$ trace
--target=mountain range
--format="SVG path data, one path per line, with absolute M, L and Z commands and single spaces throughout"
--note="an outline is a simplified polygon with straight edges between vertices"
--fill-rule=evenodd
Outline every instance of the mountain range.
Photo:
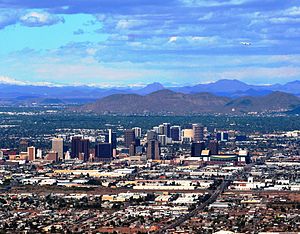
M 295 95 L 277 91 L 263 96 L 253 97 L 249 96 L 245 97 L 232 98 L 219 96 L 209 93 L 204 93 L 186 94 L 164 89 L 146 95 L 130 94 L 117 94 L 105 97 L 93 103 L 84 105 L 80 107 L 73 108 L 74 111 L 85 112 L 92 112 L 100 114 L 151 114 L 184 115 L 222 113 L 229 113 L 240 114 L 252 112 L 266 113 L 275 112 L 279 112 L 291 110 L 300 106 L 300 98 L 296 97 Z
M 116 94 L 134 94 L 144 96 L 154 92 L 166 89 L 173 91 L 177 93 L 187 94 L 208 93 L 229 98 L 248 97 L 246 96 L 257 97 L 264 96 L 276 91 L 288 93 L 300 96 L 300 81 L 298 80 L 284 84 L 264 85 L 252 85 L 236 80 L 223 79 L 215 82 L 204 84 L 200 84 L 192 86 L 184 86 L 178 87 L 166 86 L 166 87 L 159 83 L 155 83 L 149 84 L 144 87 L 121 87 L 103 88 L 87 86 L 62 86 L 58 87 L 54 86 L 14 85 L 16 84 L 0 84 L 0 104 L 15 105 L 37 103 L 42 105 L 45 103 L 62 104 L 80 104 L 89 103 L 108 96 Z

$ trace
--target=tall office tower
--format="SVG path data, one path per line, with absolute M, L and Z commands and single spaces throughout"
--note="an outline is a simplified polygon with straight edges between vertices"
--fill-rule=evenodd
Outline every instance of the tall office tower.
M 193 141 L 196 142 L 200 142 L 204 140 L 204 127 L 198 124 L 194 124 L 192 125 L 193 129 L 194 135 Z
M 160 135 L 164 134 L 164 125 L 162 124 L 158 126 L 158 134 L 162 134 Z
M 181 139 L 183 143 L 190 142 L 192 141 L 194 137 L 194 133 L 193 129 L 183 129 L 181 133 Z
M 133 129 L 135 133 L 135 137 L 137 138 L 141 138 L 142 134 L 142 132 L 141 128 L 137 127 L 134 127 Z
M 80 147 L 82 137 L 72 137 L 71 144 L 71 158 L 77 158 L 79 157 Z
M 168 139 L 169 138 L 171 137 L 171 133 L 170 129 L 171 127 L 170 123 L 163 123 L 164 128 L 163 135 L 166 135 Z
M 34 161 L 36 158 L 36 151 L 35 147 L 31 146 L 32 147 L 28 147 L 27 150 L 28 160 L 30 161 Z
M 105 142 L 108 143 L 112 144 L 112 148 L 115 149 L 117 148 L 117 137 L 116 132 L 113 132 L 112 129 L 108 129 L 108 133 L 109 134 L 105 135 Z
M 170 128 L 170 132 L 171 136 L 169 137 L 171 137 L 173 141 L 180 141 L 181 137 L 181 127 L 179 126 L 173 126 Z
M 158 160 L 160 159 L 160 146 L 159 141 L 155 140 L 151 140 L 147 142 L 147 159 Z
M 37 151 L 36 158 L 40 158 L 41 160 L 42 156 L 42 150 L 41 149 L 37 149 Z
M 23 138 L 20 142 L 19 148 L 20 152 L 23 152 L 27 151 L 27 147 L 29 146 L 28 141 L 24 139 Z
M 84 154 L 83 159 L 85 161 L 87 161 L 89 156 L 89 140 L 87 139 L 83 139 L 80 137 L 73 137 L 72 140 L 72 146 L 71 151 L 72 149 L 71 156 L 73 158 L 79 158 L 79 156 L 82 156 L 82 152 Z
M 135 139 L 135 143 L 134 141 L 135 145 L 136 146 L 140 146 L 141 144 L 141 140 L 139 139 Z
M 135 156 L 136 154 L 136 145 L 134 141 L 131 145 L 130 143 L 129 150 L 129 156 Z
M 126 129 L 124 134 L 125 146 L 127 148 L 129 148 L 130 144 L 135 141 L 135 134 L 134 130 L 130 129 Z
M 60 159 L 58 157 L 58 153 L 56 152 L 49 152 L 46 156 L 46 160 L 53 161 L 54 162 L 56 162 Z
M 96 144 L 95 149 L 95 160 L 98 161 L 111 161 L 113 155 L 113 151 L 112 144 L 108 143 L 98 143 L 100 144 Z
M 208 149 L 210 150 L 210 154 L 213 155 L 218 155 L 219 153 L 219 146 L 218 141 L 214 140 L 211 140 L 208 145 Z
M 218 141 L 228 141 L 229 137 L 228 133 L 226 132 L 218 132 L 216 137 Z
M 155 130 L 150 130 L 148 131 L 147 132 L 147 141 L 152 140 L 156 140 L 157 138 L 157 132 L 153 131 Z
M 83 153 L 83 161 L 88 161 L 89 157 L 89 140 L 87 139 L 81 139 L 80 149 L 79 153 Z
M 58 154 L 58 158 L 59 160 L 63 160 L 63 138 L 53 138 L 52 141 L 52 151 L 57 152 Z
M 193 142 L 191 145 L 191 156 L 194 157 L 200 157 L 201 155 L 202 150 L 206 149 L 205 148 L 205 146 L 204 142 Z
M 153 131 L 158 134 L 159 134 L 160 130 L 161 129 L 157 126 L 155 126 L 154 128 L 153 126 Z
M 167 136 L 165 135 L 158 135 L 158 138 L 157 138 L 161 145 L 163 146 L 167 145 Z

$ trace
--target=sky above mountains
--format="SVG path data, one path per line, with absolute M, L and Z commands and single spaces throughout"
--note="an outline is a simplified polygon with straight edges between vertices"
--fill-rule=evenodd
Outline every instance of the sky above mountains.
M 106 86 L 138 85 L 158 81 L 166 85 L 178 85 L 204 83 L 222 79 L 237 79 L 254 84 L 264 84 L 283 83 L 300 78 L 300 2 L 296 0 L 180 0 L 107 0 L 0 0 L 0 82 L 20 84 L 91 84 Z

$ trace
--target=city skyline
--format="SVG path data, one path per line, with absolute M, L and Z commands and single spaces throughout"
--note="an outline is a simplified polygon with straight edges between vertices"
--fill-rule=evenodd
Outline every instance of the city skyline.
M 181 0 L 159 1 L 121 1 L 93 0 L 88 2 L 80 0 L 72 1 L 63 0 L 58 2 L 48 1 L 39 2 L 31 0 L 14 0 L 10 1 L 0 1 L 0 83 L 19 84 L 54 85 L 135 86 L 159 81 L 165 85 L 179 85 L 205 83 L 223 79 L 236 79 L 252 84 L 266 84 L 283 83 L 300 79 L 299 60 L 299 42 L 300 5 L 297 1 L 289 0 L 282 2 L 271 0 L 262 2 L 254 0 L 202 1 Z

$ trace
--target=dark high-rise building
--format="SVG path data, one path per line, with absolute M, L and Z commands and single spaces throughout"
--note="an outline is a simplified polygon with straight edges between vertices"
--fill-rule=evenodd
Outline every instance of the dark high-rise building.
M 151 140 L 147 142 L 147 159 L 158 160 L 160 159 L 160 146 L 159 141 L 155 140 Z
M 28 150 L 27 149 L 29 145 L 28 141 L 24 139 L 23 138 L 20 142 L 20 144 L 19 148 L 20 152 L 24 152 Z
M 135 156 L 137 151 L 136 150 L 137 147 L 140 146 L 140 139 L 135 139 L 135 141 L 130 144 L 129 149 L 129 156 Z
M 157 138 L 157 133 L 153 130 L 151 130 L 147 132 L 147 141 L 154 140 L 158 139 Z
M 89 140 L 87 139 L 82 139 L 81 141 L 79 153 L 83 153 L 84 155 L 84 161 L 88 161 L 89 157 Z
M 80 147 L 81 142 L 82 138 L 83 137 L 73 137 L 71 141 L 71 158 L 75 158 L 79 157 Z
M 173 141 L 180 141 L 180 134 L 181 130 L 180 126 L 173 126 L 170 128 L 170 132 L 171 136 L 169 137 L 171 137 Z
M 198 124 L 193 124 L 193 128 L 194 134 L 193 141 L 196 142 L 200 142 L 204 140 L 204 127 Z
M 104 137 L 105 135 L 105 140 L 104 141 L 105 143 L 109 143 L 109 133 L 105 133 Z
M 125 130 L 124 137 L 125 143 L 125 147 L 129 148 L 129 147 L 133 141 L 134 143 L 135 141 L 135 134 L 134 130 L 130 129 L 126 129 L 128 130 Z
M 80 137 L 74 137 L 72 138 L 71 147 L 71 157 L 74 158 L 78 158 L 83 152 L 84 156 L 84 161 L 87 161 L 89 157 L 89 140 L 87 139 L 83 139 Z
M 170 132 L 171 127 L 170 123 L 163 123 L 163 135 L 166 135 L 169 139 L 171 136 L 171 130 Z
M 136 154 L 136 146 L 134 142 L 129 146 L 129 156 L 135 156 Z
M 136 153 L 135 151 L 136 155 L 141 155 L 144 151 L 144 147 L 142 146 L 136 146 L 135 149 Z
M 107 161 L 111 160 L 113 153 L 113 151 L 112 144 L 108 143 L 98 143 L 100 144 L 96 144 L 95 149 L 95 159 L 98 160 L 103 161 Z
M 194 157 L 200 157 L 201 155 L 202 150 L 206 149 L 205 148 L 205 143 L 203 142 L 195 142 L 191 144 L 191 156 Z
M 140 146 L 141 144 L 141 140 L 139 139 L 135 139 L 135 146 Z
M 218 155 L 219 153 L 219 146 L 218 141 L 213 140 L 211 141 L 210 141 L 208 145 L 208 149 L 210 150 L 210 154 L 213 155 Z
M 117 148 L 117 137 L 116 132 L 113 132 L 112 129 L 109 129 L 108 132 L 109 133 L 105 135 L 105 142 L 108 143 L 112 144 L 112 148 L 115 149 Z

